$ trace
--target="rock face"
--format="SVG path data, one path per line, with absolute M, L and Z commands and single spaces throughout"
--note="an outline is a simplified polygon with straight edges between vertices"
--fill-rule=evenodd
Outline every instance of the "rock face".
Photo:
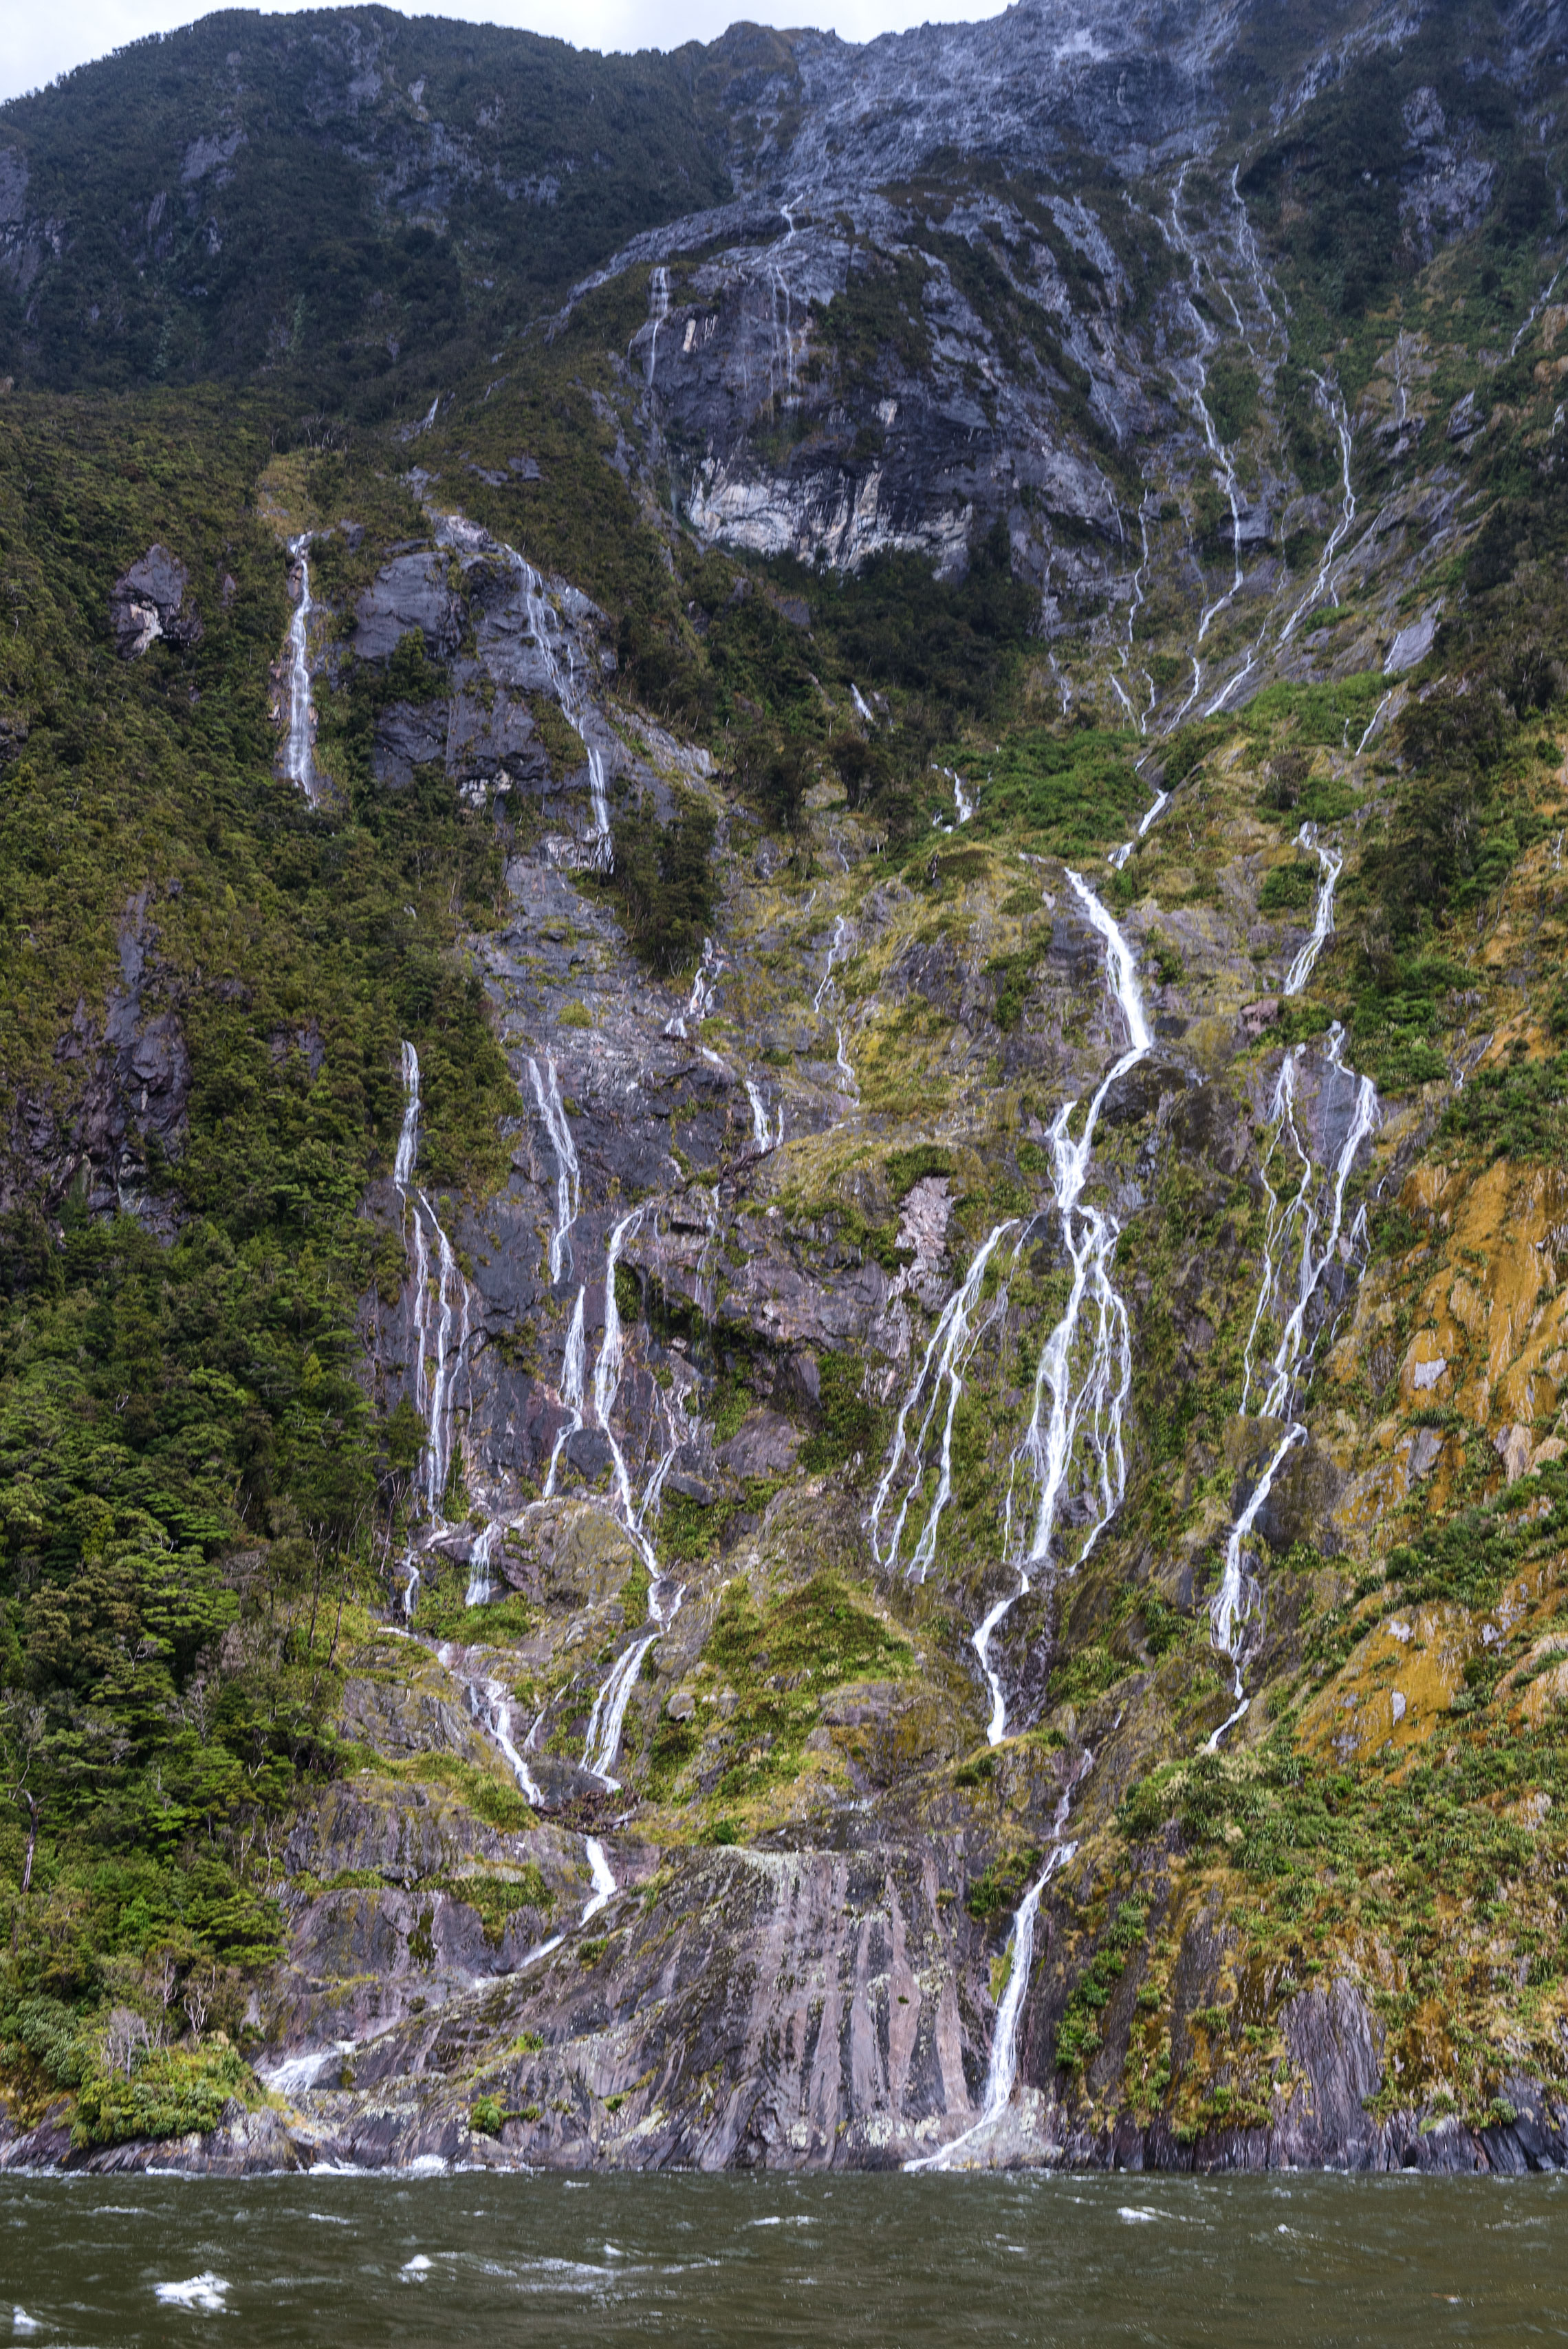
M 381 1250 L 357 1319 L 370 1402 L 418 1414 L 427 1443 L 377 1636 L 355 1630 L 335 1718 L 344 1774 L 300 1810 L 270 1880 L 288 1943 L 246 2019 L 260 2073 L 282 2102 L 158 2157 L 214 2174 L 323 2161 L 824 2168 L 922 2163 L 1520 2171 L 1568 2159 L 1568 2109 L 1544 2083 L 1567 2022 L 1547 1907 L 1505 1945 L 1501 1919 L 1556 1880 L 1548 1795 L 1485 1780 L 1486 1880 L 1412 1891 L 1399 1803 L 1418 1738 L 1456 1784 L 1475 1704 L 1543 1733 L 1563 1694 L 1554 1559 L 1529 1547 L 1563 1452 L 1563 1185 L 1438 1161 L 1430 1054 L 1468 1074 L 1494 1046 L 1482 982 L 1523 1030 L 1555 1019 L 1516 938 L 1469 971 L 1414 964 L 1399 1037 L 1369 1035 L 1335 931 L 1335 885 L 1388 814 L 1386 729 L 1415 688 L 1476 498 L 1459 471 L 1486 421 L 1402 333 L 1354 396 L 1301 374 L 1242 167 L 1366 48 L 1398 54 L 1413 26 L 1364 8 L 1264 72 L 1274 20 L 1249 7 L 1026 0 L 998 20 L 850 47 L 813 34 L 725 52 L 735 197 L 646 227 L 581 283 L 553 325 L 616 320 L 599 416 L 669 574 L 714 545 L 820 568 L 747 574 L 734 593 L 789 642 L 829 744 L 881 754 L 882 703 L 817 663 L 829 580 L 894 554 L 1026 583 L 1037 623 L 1016 740 L 933 750 L 918 854 L 900 856 L 823 761 L 789 843 L 625 688 L 610 616 L 460 509 L 459 486 L 537 480 L 531 457 L 485 469 L 418 429 L 417 540 L 372 546 L 333 623 L 343 683 L 376 687 L 370 772 L 387 793 L 441 790 L 503 849 L 493 924 L 466 947 L 517 1085 L 505 1181 L 480 1201 L 426 1190 L 410 1068 L 398 1171 L 362 1203 Z M 19 1101 L 17 1154 L 46 1197 L 150 1216 L 140 1176 L 182 1146 L 191 1063 L 147 895 L 125 909 L 119 987 L 60 1039 L 80 1107 Z M 651 976 L 600 882 L 635 820 L 709 819 L 717 913 L 695 972 Z M 1414 251 L 1465 232 L 1491 202 L 1494 159 L 1423 84 L 1404 111 L 1399 211 Z M 1454 1598 L 1399 1599 L 1420 1507 L 1510 1495 L 1486 1602 Z M 389 32 L 359 29 L 349 94 L 398 203 L 445 202 L 425 121 L 387 163 Z M 110 621 L 123 657 L 197 640 L 185 568 L 159 545 L 115 583 Z M 1406 1967 L 1424 1931 L 1486 2007 L 1461 2096 Z M 217 194 L 250 135 L 234 126 L 184 145 L 179 185 Z M 26 177 L 0 150 L 0 264 L 18 276 Z M 65 2158 L 57 2114 L 0 2144 L 0 2160 Z M 1376 1868 L 1340 1819 L 1377 1772 Z M 1511 72 L 1533 92 L 1538 25 L 1517 11 Z M 329 1050 L 310 1024 L 279 1039 L 320 1080 Z M 1351 1059 L 1381 1051 L 1387 1101 Z M 477 143 L 441 166 L 478 181 Z
M 198 612 L 185 605 L 189 579 L 185 565 L 161 545 L 154 544 L 116 581 L 109 598 L 109 625 L 121 659 L 140 658 L 160 636 L 185 648 L 199 641 L 203 631 Z

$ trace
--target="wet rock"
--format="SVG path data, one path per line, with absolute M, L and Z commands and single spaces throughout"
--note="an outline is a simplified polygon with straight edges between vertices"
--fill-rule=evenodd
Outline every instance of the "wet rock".
M 444 759 L 447 746 L 449 713 L 446 702 L 418 704 L 394 703 L 377 717 L 372 760 L 376 781 L 393 789 L 404 788 L 412 781 L 414 767 Z
M 203 631 L 199 614 L 184 603 L 190 581 L 186 566 L 162 545 L 155 543 L 113 585 L 108 602 L 109 624 L 120 658 L 140 658 L 160 636 L 186 648 L 199 641 Z
M 350 1658 L 342 1692 L 337 1724 L 339 1734 L 395 1760 L 430 1752 L 449 1752 L 489 1770 L 493 1751 L 470 1719 L 466 1701 L 456 1683 L 428 1651 L 410 1641 L 370 1646 Z
M 455 652 L 462 629 L 462 606 L 449 585 L 446 556 L 438 552 L 403 554 L 384 565 L 356 604 L 355 655 L 363 659 L 386 659 L 395 651 L 402 637 L 417 629 L 422 634 L 428 654 L 439 658 Z
M 1356 2169 L 1379 2167 L 1377 2132 L 1364 2106 L 1381 2085 L 1382 2069 L 1378 2028 L 1358 1988 L 1341 1975 L 1326 1986 L 1300 1992 L 1279 2008 L 1279 2024 L 1293 2070 L 1301 2076 L 1275 2114 L 1267 2142 L 1270 2167 Z
M 789 1472 L 803 1439 L 803 1433 L 777 1412 L 762 1412 L 751 1414 L 731 1438 L 715 1452 L 716 1462 L 730 1475 L 738 1479 L 780 1475 Z

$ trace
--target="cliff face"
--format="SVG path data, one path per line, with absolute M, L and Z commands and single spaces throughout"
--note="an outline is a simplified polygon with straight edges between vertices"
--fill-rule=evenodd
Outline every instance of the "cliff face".
M 1557 69 L 1546 16 L 1342 9 L 1298 36 L 1263 9 L 1037 6 L 872 44 L 736 35 L 680 68 L 736 183 L 731 202 L 614 222 L 547 326 L 397 425 L 311 419 L 254 454 L 251 558 L 276 572 L 266 653 L 224 635 L 235 580 L 160 543 L 178 625 L 102 651 L 180 708 L 269 659 L 271 792 L 326 859 L 300 922 L 320 925 L 361 854 L 398 875 L 355 938 L 448 935 L 354 1044 L 382 1086 L 355 1197 L 353 1375 L 382 1449 L 368 1514 L 310 1517 L 242 1454 L 245 1534 L 210 1537 L 235 1598 L 169 1703 L 305 1661 L 316 1722 L 234 1866 L 276 1920 L 281 1952 L 232 1960 L 229 2021 L 276 2107 L 91 2156 L 229 2169 L 304 2160 L 806 2167 L 1017 2162 L 1516 2169 L 1566 2158 L 1558 1899 L 1563 1464 L 1561 830 Z M 14 1130 L 8 1197 L 188 1233 L 196 1176 L 240 1093 L 212 1078 L 208 989 L 258 984 L 154 892 L 123 917 L 116 991 L 79 1004 Z M 325 1098 L 351 1031 L 296 983 L 267 1050 Z M 53 1568 L 17 1510 L 11 1604 L 44 1718 L 55 1699 L 29 1622 Z M 65 2152 L 32 2074 L 12 2094 L 11 2160 Z M 383 53 L 357 100 L 388 138 Z M 301 1413 L 324 1376 L 325 1334 L 298 1372 Z

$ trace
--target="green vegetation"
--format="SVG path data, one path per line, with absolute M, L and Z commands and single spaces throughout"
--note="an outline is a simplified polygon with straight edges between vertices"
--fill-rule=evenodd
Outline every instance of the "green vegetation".
M 744 1577 L 727 1585 L 716 1621 L 702 1654 L 704 1676 L 719 1675 L 714 1685 L 734 1691 L 736 1702 L 727 1708 L 727 1759 L 714 1793 L 728 1803 L 763 1793 L 771 1785 L 799 1773 L 806 1737 L 819 1719 L 823 1697 L 848 1681 L 901 1676 L 912 1668 L 909 1641 L 884 1624 L 837 1570 L 822 1568 L 802 1585 L 756 1604 Z M 653 1753 L 654 1779 L 662 1792 L 671 1787 L 697 1748 L 695 1724 L 665 1718 L 659 1723 Z
M 0 128 L 27 160 L 29 207 L 61 226 L 29 307 L 11 279 L 0 297 L 0 365 L 61 389 L 173 383 L 271 369 L 316 409 L 348 401 L 377 416 L 418 407 L 511 338 L 518 325 L 654 221 L 725 199 L 731 188 L 711 120 L 676 57 L 592 57 L 558 40 L 366 8 L 352 20 L 304 12 L 283 40 L 234 16 L 140 41 L 0 110 Z M 460 149 L 483 160 L 448 181 L 435 219 L 410 220 L 380 202 L 381 177 L 411 154 L 439 176 L 439 157 Z

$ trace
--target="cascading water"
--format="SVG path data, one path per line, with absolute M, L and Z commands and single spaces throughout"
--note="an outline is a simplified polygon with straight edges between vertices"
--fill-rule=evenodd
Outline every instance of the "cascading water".
M 1258 1417 L 1286 1423 L 1228 1540 L 1220 1588 L 1211 1604 L 1213 1645 L 1233 1665 L 1234 1708 L 1205 1743 L 1212 1753 L 1249 1708 L 1243 1682 L 1244 1628 L 1255 1609 L 1247 1571 L 1247 1543 L 1287 1454 L 1307 1436 L 1305 1423 L 1290 1417 L 1294 1397 L 1312 1350 L 1306 1317 L 1332 1263 L 1346 1261 L 1342 1242 L 1346 1188 L 1357 1154 L 1377 1124 L 1377 1099 L 1372 1081 L 1347 1069 L 1342 1058 L 1343 1030 L 1336 1022 L 1329 1033 L 1326 1056 L 1328 1071 L 1355 1089 L 1326 1197 L 1314 1197 L 1316 1166 L 1296 1124 L 1296 1088 L 1305 1047 L 1297 1046 L 1284 1057 L 1271 1102 L 1271 1138 L 1261 1168 L 1269 1200 L 1260 1289 L 1245 1349 L 1240 1413 L 1246 1417 L 1253 1377 L 1253 1350 L 1266 1317 L 1279 1309 L 1280 1278 L 1293 1232 L 1299 1232 L 1299 1254 L 1292 1303 L 1283 1318 Z M 1284 1204 L 1268 1174 L 1275 1150 L 1287 1136 L 1301 1173 L 1294 1195 Z M 1365 1227 L 1363 1209 L 1350 1236 L 1350 1246 Z M 1324 892 L 1331 895 L 1333 883 L 1326 864 Z M 1321 1248 L 1315 1245 L 1320 1224 L 1325 1227 Z
M 284 756 L 284 776 L 301 789 L 312 807 L 319 803 L 320 781 L 315 765 L 313 745 L 313 712 L 309 656 L 309 628 L 313 605 L 310 593 L 308 554 L 311 533 L 304 533 L 290 542 L 288 550 L 299 571 L 299 593 L 289 627 L 289 720 Z
M 649 388 L 654 387 L 659 327 L 667 320 L 670 307 L 670 279 L 667 266 L 658 264 L 651 272 L 649 285 L 649 306 L 653 327 L 646 379 Z
M 413 1323 L 413 1401 L 426 1426 L 419 1487 L 426 1514 L 438 1523 L 451 1464 L 453 1369 L 464 1364 L 469 1332 L 470 1296 L 449 1238 L 425 1192 L 410 1193 L 419 1138 L 420 1072 L 416 1048 L 405 1040 L 400 1050 L 405 1103 L 392 1176 L 403 1205 L 406 1237 L 410 1257 L 410 1303 Z M 411 1617 L 420 1578 L 410 1548 L 405 1558 L 405 1613 Z M 437 1244 L 436 1274 L 432 1280 L 427 1225 Z
M 423 1190 L 418 1195 L 419 1206 L 429 1219 L 438 1245 L 436 1292 L 437 1322 L 424 1457 L 426 1506 L 432 1518 L 439 1518 L 451 1464 L 451 1397 L 453 1360 L 460 1366 L 466 1359 L 469 1318 L 469 1294 L 448 1237 Z M 459 1324 L 455 1344 L 452 1332 L 455 1319 Z M 428 1311 L 428 1283 L 424 1302 Z M 454 1290 L 459 1310 L 454 1313 Z
M 923 1578 L 934 1559 L 937 1529 L 951 1494 L 952 1439 L 955 1413 L 963 1390 L 963 1373 L 984 1330 L 1006 1309 L 1006 1291 L 1001 1290 L 979 1327 L 971 1326 L 988 1264 L 1004 1235 L 1014 1227 L 1014 1218 L 993 1228 L 975 1253 L 960 1285 L 947 1299 L 897 1418 L 890 1458 L 872 1501 L 869 1523 L 873 1553 L 882 1566 L 894 1568 L 911 1502 L 923 1488 L 928 1467 L 924 1448 L 945 1386 L 948 1400 L 940 1439 L 937 1486 L 906 1572 Z M 906 1481 L 897 1516 L 882 1547 L 880 1522 L 901 1469 L 907 1465 Z M 924 1413 L 913 1443 L 907 1439 L 908 1421 L 924 1395 Z
M 753 1142 L 758 1155 L 765 1155 L 782 1144 L 784 1137 L 784 1103 L 779 1105 L 777 1132 L 770 1131 L 768 1109 L 759 1089 L 754 1081 L 748 1078 L 744 1081 L 752 1115 Z
M 555 1438 L 543 1490 L 543 1498 L 553 1497 L 561 1456 L 572 1437 L 583 1427 L 585 1360 L 584 1313 L 585 1286 L 578 1288 L 565 1343 L 560 1400 L 571 1415 L 569 1423 L 562 1428 Z
M 579 1162 L 560 1092 L 556 1065 L 552 1057 L 546 1057 L 543 1075 L 536 1060 L 528 1061 L 531 1083 L 557 1160 L 557 1217 L 547 1248 L 552 1284 L 558 1283 L 571 1268 L 571 1230 L 579 1211 L 581 1190 Z
M 678 1588 L 666 1604 L 666 1582 L 645 1526 L 678 1447 L 674 1440 L 656 1466 L 640 1508 L 634 1501 L 626 1459 L 614 1429 L 613 1413 L 624 1370 L 624 1348 L 615 1283 L 620 1255 L 627 1238 L 639 1227 L 645 1209 L 634 1208 L 613 1227 L 606 1250 L 603 1333 L 592 1381 L 594 1415 L 611 1454 L 613 1506 L 641 1553 L 648 1573 L 648 1630 L 618 1658 L 596 1694 L 585 1742 L 585 1766 L 610 1790 L 619 1784 L 611 1775 L 620 1744 L 625 1712 L 644 1659 L 677 1612 L 684 1592 Z M 581 1340 L 581 1297 L 574 1320 Z M 553 1458 L 548 1492 L 552 1488 L 554 1467 Z
M 1285 996 L 1299 993 L 1305 987 L 1326 941 L 1334 931 L 1334 896 L 1336 885 L 1343 865 L 1343 856 L 1318 842 L 1314 826 L 1304 824 L 1298 836 L 1298 844 L 1315 851 L 1320 864 L 1320 885 L 1316 898 L 1312 933 L 1291 964 L 1282 987 Z
M 858 1082 L 852 1067 L 847 1057 L 844 1038 L 844 1031 L 841 1024 L 836 1027 L 836 1066 L 841 1073 L 851 1094 L 858 1098 L 859 1091 Z
M 520 585 L 527 628 L 544 667 L 549 685 L 566 720 L 582 742 L 589 773 L 592 828 L 588 839 L 578 847 L 575 862 L 583 868 L 606 873 L 614 869 L 614 844 L 608 805 L 607 780 L 603 751 L 590 738 L 588 718 L 591 704 L 585 684 L 580 686 L 570 635 L 565 637 L 565 670 L 553 641 L 562 625 L 546 594 L 542 576 L 518 550 L 460 516 L 431 510 L 438 543 L 494 554 L 513 568 Z
M 1352 429 L 1343 397 L 1323 378 L 1314 374 L 1316 397 L 1334 422 L 1340 448 L 1342 472 L 1341 513 L 1326 543 L 1313 587 L 1290 613 L 1278 641 L 1282 650 L 1302 618 L 1316 606 L 1326 592 L 1331 593 L 1331 575 L 1336 555 L 1356 518 L 1357 505 L 1350 472 Z
M 851 935 L 850 926 L 843 916 L 835 916 L 834 928 L 828 950 L 826 962 L 812 1001 L 813 1013 L 820 1012 L 823 998 L 830 983 L 835 963 L 842 957 L 846 942 Z
M 1068 1302 L 1039 1360 L 1030 1423 L 1016 1456 L 1032 1468 L 1038 1491 L 1035 1526 L 1026 1555 L 1031 1564 L 1047 1558 L 1078 1429 L 1089 1411 L 1102 1495 L 1101 1512 L 1083 1547 L 1087 1553 L 1119 1503 L 1125 1482 L 1120 1419 L 1131 1377 L 1127 1315 L 1109 1277 L 1120 1225 L 1104 1209 L 1079 1210 L 1100 1110 L 1111 1087 L 1136 1067 L 1153 1049 L 1130 949 L 1118 925 L 1079 875 L 1069 870 L 1067 876 L 1090 922 L 1106 942 L 1108 978 L 1128 1028 L 1129 1043 L 1094 1094 L 1080 1138 L 1073 1142 L 1069 1123 L 1073 1103 L 1065 1104 L 1051 1130 L 1056 1210 L 1074 1275 Z M 1088 1371 L 1075 1390 L 1070 1369 L 1084 1299 L 1093 1289 L 1099 1316 Z M 1041 1404 L 1049 1392 L 1049 1413 L 1042 1426 Z
M 662 1032 L 665 1038 L 675 1038 L 684 1041 L 689 1040 L 686 1022 L 691 1019 L 700 1023 L 711 1012 L 717 979 L 725 967 L 723 957 L 716 953 L 712 940 L 705 936 L 701 957 L 685 1010 L 667 1022 Z
M 1033 1528 L 1026 1547 L 1014 1553 L 1018 1585 L 993 1606 L 972 1638 L 993 1702 L 986 1735 L 995 1744 L 1006 1733 L 1006 1694 L 990 1658 L 991 1640 L 1011 1609 L 1032 1588 L 1031 1572 L 1048 1560 L 1072 1463 L 1086 1424 L 1093 1464 L 1088 1492 L 1096 1515 L 1078 1556 L 1081 1564 L 1119 1506 L 1127 1484 L 1122 1424 L 1131 1385 L 1130 1329 L 1127 1310 L 1109 1277 L 1121 1226 L 1109 1209 L 1081 1206 L 1099 1114 L 1110 1089 L 1153 1049 L 1130 948 L 1117 924 L 1078 874 L 1066 874 L 1085 913 L 1106 944 L 1107 977 L 1127 1027 L 1129 1046 L 1109 1069 L 1091 1101 L 1081 1135 L 1075 1143 L 1069 1129 L 1074 1102 L 1065 1103 L 1051 1128 L 1055 1214 L 1072 1274 L 1068 1301 L 1038 1359 L 1029 1423 L 1013 1456 L 1013 1478 L 1023 1465 L 1037 1489 Z M 1088 1364 L 1075 1384 L 1074 1367 L 1087 1301 L 1094 1305 Z M 1010 1484 L 1006 1510 L 1007 1547 L 1012 1543 L 1013 1491 Z
M 1212 623 L 1232 603 L 1244 583 L 1241 554 L 1241 513 L 1237 476 L 1232 453 L 1220 438 L 1206 399 L 1208 382 L 1206 361 L 1218 338 L 1191 298 L 1183 297 L 1187 313 L 1198 339 L 1198 354 L 1190 361 L 1172 364 L 1172 371 L 1186 395 L 1199 425 L 1214 470 L 1214 481 L 1225 496 L 1231 513 L 1233 549 L 1233 582 L 1225 594 L 1202 610 L 1196 639 L 1201 646 Z M 1183 166 L 1172 194 L 1169 228 L 1171 240 L 1189 263 L 1194 295 L 1201 292 L 1202 259 L 1181 221 L 1181 207 L 1188 167 Z
M 465 1606 L 469 1609 L 487 1604 L 493 1595 L 493 1584 L 490 1569 L 492 1546 L 499 1528 L 498 1522 L 491 1520 L 475 1538 L 470 1551 L 469 1578 L 465 1595 Z
M 1009 2106 L 1016 2083 L 1018 2030 L 1033 1966 L 1035 1926 L 1040 1899 L 1049 1881 L 1076 1855 L 1077 1842 L 1064 1839 L 1073 1795 L 1094 1762 L 1087 1748 L 1083 1759 L 1061 1794 L 1052 1824 L 1053 1843 L 1043 1866 L 1015 1912 L 1007 1946 L 1007 1974 L 995 2021 L 980 2116 L 970 2128 L 936 2153 L 905 2163 L 907 2171 L 948 2168 L 964 2149 L 993 2128 Z

